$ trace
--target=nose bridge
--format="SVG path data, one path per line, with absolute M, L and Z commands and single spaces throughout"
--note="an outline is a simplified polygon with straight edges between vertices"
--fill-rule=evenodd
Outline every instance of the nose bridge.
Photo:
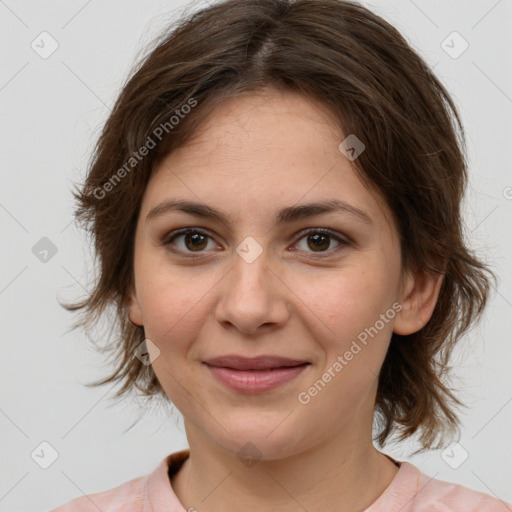
M 247 236 L 236 248 L 236 253 L 233 259 L 233 265 L 232 270 L 234 274 L 231 285 L 242 290 L 242 295 L 249 293 L 259 293 L 259 287 L 267 291 L 269 269 L 267 268 L 269 261 L 269 250 L 263 241 L 257 241 L 253 236 Z
M 253 332 L 261 324 L 282 322 L 287 310 L 284 299 L 281 295 L 282 291 L 276 281 L 276 277 L 271 269 L 270 251 L 264 242 L 260 243 L 251 237 L 247 237 L 236 248 L 229 277 L 222 288 L 217 309 L 217 320 L 221 322 L 229 322 L 244 332 Z

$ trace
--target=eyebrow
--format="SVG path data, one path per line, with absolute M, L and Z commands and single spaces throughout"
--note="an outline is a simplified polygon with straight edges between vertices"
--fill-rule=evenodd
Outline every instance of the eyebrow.
M 326 213 L 336 212 L 347 213 L 359 220 L 370 225 L 374 223 L 366 212 L 344 201 L 334 199 L 286 207 L 279 210 L 275 216 L 275 223 L 279 225 L 290 223 L 307 218 Z M 147 215 L 145 222 L 173 211 L 179 211 L 197 216 L 203 218 L 216 220 L 226 225 L 230 224 L 228 217 L 220 211 L 205 204 L 191 201 L 181 200 L 166 200 L 153 208 Z

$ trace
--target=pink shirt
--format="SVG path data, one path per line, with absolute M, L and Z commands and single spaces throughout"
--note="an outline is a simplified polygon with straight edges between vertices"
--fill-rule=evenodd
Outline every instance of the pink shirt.
M 377 500 L 363 512 L 512 512 L 512 505 L 487 494 L 475 491 L 460 485 L 434 479 L 423 473 L 411 463 L 397 461 L 387 456 L 400 467 L 394 479 Z M 187 449 L 166 456 L 151 474 L 133 479 L 110 490 L 79 497 L 64 505 L 49 512 L 125 512 L 187 512 L 174 493 L 168 475 L 176 472 L 189 455 L 189 450 Z

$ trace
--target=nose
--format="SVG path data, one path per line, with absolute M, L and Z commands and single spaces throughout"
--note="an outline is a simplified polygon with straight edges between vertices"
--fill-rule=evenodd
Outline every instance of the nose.
M 248 257 L 243 251 L 234 255 L 233 260 L 233 265 L 219 285 L 218 290 L 219 295 L 215 315 L 217 321 L 225 327 L 232 327 L 246 334 L 255 334 L 263 329 L 266 333 L 270 328 L 278 328 L 285 324 L 290 315 L 289 301 L 292 295 L 289 289 L 283 282 L 279 275 L 278 265 L 274 264 L 269 256 L 269 251 L 261 244 L 262 252 L 254 259 L 254 253 Z M 250 249 L 254 252 L 254 246 Z

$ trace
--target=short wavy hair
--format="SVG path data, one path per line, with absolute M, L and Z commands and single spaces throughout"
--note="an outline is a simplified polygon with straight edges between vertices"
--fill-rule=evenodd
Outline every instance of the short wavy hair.
M 85 181 L 73 191 L 76 218 L 91 237 L 98 266 L 93 289 L 87 297 L 63 307 L 82 313 L 72 327 L 84 327 L 86 331 L 107 314 L 110 333 L 108 340 L 99 350 L 113 354 L 115 368 L 110 375 L 89 385 L 96 386 L 118 381 L 122 384 L 115 399 L 138 389 L 145 398 L 166 397 L 152 368 L 133 354 L 145 339 L 144 328 L 130 323 L 126 301 L 134 284 L 133 257 L 135 229 L 143 193 L 154 168 L 170 152 L 189 141 L 207 115 L 228 98 L 268 87 L 297 92 L 323 103 L 333 114 L 344 134 L 356 134 L 367 148 L 352 164 L 363 182 L 379 192 L 391 210 L 400 236 L 403 269 L 419 268 L 445 276 L 431 320 L 419 331 L 406 337 L 394 333 L 379 375 L 375 406 L 379 444 L 383 446 L 391 434 L 397 433 L 399 442 L 418 432 L 421 447 L 415 453 L 431 449 L 437 438 L 459 427 L 455 406 L 464 406 L 447 383 L 450 355 L 455 345 L 477 320 L 485 307 L 494 273 L 466 246 L 461 209 L 468 177 L 464 128 L 452 98 L 429 67 L 393 26 L 358 3 L 341 0 L 228 0 L 185 14 L 155 39 L 123 84 L 122 89 L 94 147 Z

